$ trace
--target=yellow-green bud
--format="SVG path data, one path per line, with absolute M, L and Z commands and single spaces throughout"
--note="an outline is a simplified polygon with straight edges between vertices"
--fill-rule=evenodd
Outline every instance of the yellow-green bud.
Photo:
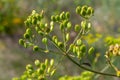
M 24 43 L 25 43 L 23 39 L 19 39 L 19 43 L 20 45 L 24 45 Z
M 30 70 L 29 69 L 33 70 L 33 66 L 30 64 L 29 63 L 26 67 L 26 70 Z
M 71 22 L 68 22 L 67 25 L 67 29 L 70 29 L 72 25 Z
M 48 59 L 45 59 L 45 65 L 48 66 Z
M 53 66 L 54 64 L 54 59 L 51 59 L 50 62 L 50 66 Z
M 64 47 L 62 46 L 64 46 L 62 42 L 58 42 L 58 46 L 62 48 Z
M 56 20 L 55 16 L 51 16 L 51 20 L 55 22 Z
M 27 28 L 26 33 L 28 33 L 30 35 L 32 32 L 33 31 L 29 28 Z
M 68 12 L 67 11 L 65 15 L 68 20 L 70 17 L 70 13 Z
M 25 33 L 24 36 L 25 39 L 29 39 L 30 37 L 31 36 L 27 33 Z
M 92 47 L 88 50 L 88 54 L 92 54 L 94 52 L 94 48 Z
M 66 40 L 67 42 L 70 38 L 70 34 L 68 32 L 66 35 Z
M 79 31 L 80 30 L 80 26 L 77 24 L 76 24 L 74 29 L 75 31 Z
M 42 39 L 42 42 L 45 44 L 47 44 L 48 41 L 46 37 Z
M 35 64 L 38 68 L 40 65 L 40 61 L 39 60 L 35 60 Z
M 76 13 L 79 14 L 80 14 L 81 8 L 79 5 L 76 9 Z
M 53 69 L 50 75 L 53 76 L 56 70 L 55 68 L 54 71 Z
M 82 43 L 81 39 L 78 39 L 76 42 L 76 43 L 79 47 Z
M 39 47 L 37 46 L 33 46 L 33 51 L 38 51 L 39 49 Z
M 60 19 L 63 20 L 65 19 L 65 12 L 62 12 L 60 15 Z
M 80 51 L 83 53 L 87 52 L 86 51 L 86 47 L 87 46 L 84 45 L 80 46 Z

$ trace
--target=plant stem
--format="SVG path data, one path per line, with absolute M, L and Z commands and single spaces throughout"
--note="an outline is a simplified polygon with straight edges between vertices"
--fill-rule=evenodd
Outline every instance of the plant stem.
M 118 76 L 114 74 L 104 73 L 100 72 L 87 68 L 79 64 L 74 60 L 67 54 L 66 53 L 67 58 L 73 62 L 75 64 L 81 68 L 88 71 L 98 74 L 109 76 L 112 76 L 116 77 Z
M 61 48 L 56 45 L 52 40 L 50 36 L 47 36 L 48 38 L 53 44 L 54 46 L 55 44 L 56 48 L 58 48 L 63 54 L 64 55 L 71 61 L 79 67 L 85 70 L 98 74 L 102 75 L 111 76 L 118 77 L 118 76 L 114 74 L 104 73 L 100 72 L 87 68 L 86 67 L 81 65 L 75 61 L 75 60 L 70 57 L 68 53 L 67 53 Z
M 83 30 L 81 29 L 78 34 L 75 38 L 73 42 L 71 43 L 75 44 L 76 40 L 79 38 L 82 33 Z M 70 47 L 69 47 L 66 53 L 69 53 L 70 49 Z

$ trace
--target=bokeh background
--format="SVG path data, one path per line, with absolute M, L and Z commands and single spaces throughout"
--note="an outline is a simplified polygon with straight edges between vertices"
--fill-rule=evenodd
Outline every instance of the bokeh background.
M 115 39 L 113 38 L 120 40 L 120 14 L 120 0 L 0 0 L 0 80 L 9 80 L 13 78 L 13 77 L 17 77 L 21 75 L 25 69 L 25 65 L 29 63 L 33 64 L 34 60 L 37 59 L 44 60 L 45 58 L 49 58 L 54 57 L 57 61 L 60 56 L 50 55 L 39 54 L 41 53 L 33 54 L 33 53 L 31 49 L 26 49 L 19 45 L 18 42 L 19 38 L 21 38 L 25 30 L 24 22 L 29 14 L 33 11 L 31 10 L 35 10 L 39 12 L 44 9 L 46 17 L 45 15 L 46 20 L 50 21 L 50 17 L 51 15 L 59 13 L 63 11 L 70 11 L 71 15 L 71 20 L 73 24 L 78 23 L 80 23 L 81 19 L 82 18 L 77 16 L 75 12 L 75 8 L 79 5 L 83 5 L 86 4 L 91 6 L 95 9 L 95 13 L 91 20 L 93 27 L 91 33 L 86 36 L 85 39 L 88 40 L 88 44 L 94 46 L 97 54 L 102 56 L 98 59 L 96 66 L 95 64 L 95 69 L 100 70 L 106 65 L 105 59 L 103 57 L 107 47 L 105 41 L 109 39 Z M 59 65 L 62 67 L 59 67 L 58 72 L 55 76 L 56 80 L 57 80 L 57 78 L 62 76 L 66 74 L 73 76 L 75 75 L 79 75 L 82 70 L 77 67 L 66 59 L 64 58 L 62 63 Z M 97 76 L 96 80 L 118 80 L 118 79 L 110 77 L 101 76 Z M 116 63 L 117 67 L 118 65 L 119 67 L 120 63 Z M 105 70 L 107 71 L 111 71 L 112 73 L 112 70 Z M 58 32 L 56 28 L 56 33 Z M 74 69 L 72 70 L 69 69 Z

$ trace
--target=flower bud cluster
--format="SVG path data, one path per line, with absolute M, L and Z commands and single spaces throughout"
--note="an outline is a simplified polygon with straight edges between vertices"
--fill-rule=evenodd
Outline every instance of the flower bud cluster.
M 114 44 L 116 45 L 111 45 L 110 44 L 109 49 L 106 53 L 106 57 L 115 56 L 119 56 L 120 54 L 120 45 L 118 44 Z
M 94 9 L 93 8 L 86 5 L 82 6 L 78 6 L 76 9 L 76 13 L 83 17 L 83 18 L 88 19 L 94 14 Z
M 78 39 L 76 42 L 76 44 L 70 44 L 70 48 L 71 52 L 75 54 L 76 55 L 78 59 L 80 59 L 85 55 L 86 51 L 86 46 L 82 43 L 81 39 Z
M 60 30 L 64 31 L 62 30 L 66 29 L 69 30 L 72 26 L 71 22 L 69 21 L 70 15 L 70 13 L 68 12 L 62 12 L 61 14 L 57 15 L 55 15 L 51 16 L 51 20 L 54 22 L 58 22 L 60 25 Z
M 29 16 L 28 17 L 26 21 L 25 20 L 25 25 L 29 27 L 29 26 L 39 24 L 39 20 L 40 22 L 43 17 L 43 11 L 39 14 L 35 12 L 37 11 L 33 10 L 31 15 Z
M 34 64 L 36 65 L 33 66 L 37 66 L 35 68 L 32 66 L 34 65 L 29 64 L 26 66 L 26 70 L 23 75 L 19 78 L 15 78 L 15 80 L 46 80 L 46 77 L 49 76 L 53 76 L 53 74 L 54 74 L 56 69 L 54 69 L 54 61 L 52 58 L 49 62 L 48 59 L 46 59 L 45 62 L 40 62 L 39 60 L 35 60 Z

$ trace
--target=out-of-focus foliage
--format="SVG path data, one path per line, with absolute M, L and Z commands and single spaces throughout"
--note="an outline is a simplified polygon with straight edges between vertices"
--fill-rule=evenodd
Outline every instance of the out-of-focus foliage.
M 21 14 L 20 11 L 20 10 L 17 4 L 18 4 L 18 1 L 16 0 L 0 0 L 0 33 L 3 33 L 11 35 L 12 34 L 20 33 L 20 31 L 23 26 L 22 23 L 23 25 L 23 19 L 24 15 L 23 17 L 19 15 Z
M 120 44 L 120 38 L 119 37 L 117 38 L 111 36 L 107 36 L 104 40 L 106 45 L 109 46 L 113 44 L 114 46 L 117 42 L 117 44 Z

